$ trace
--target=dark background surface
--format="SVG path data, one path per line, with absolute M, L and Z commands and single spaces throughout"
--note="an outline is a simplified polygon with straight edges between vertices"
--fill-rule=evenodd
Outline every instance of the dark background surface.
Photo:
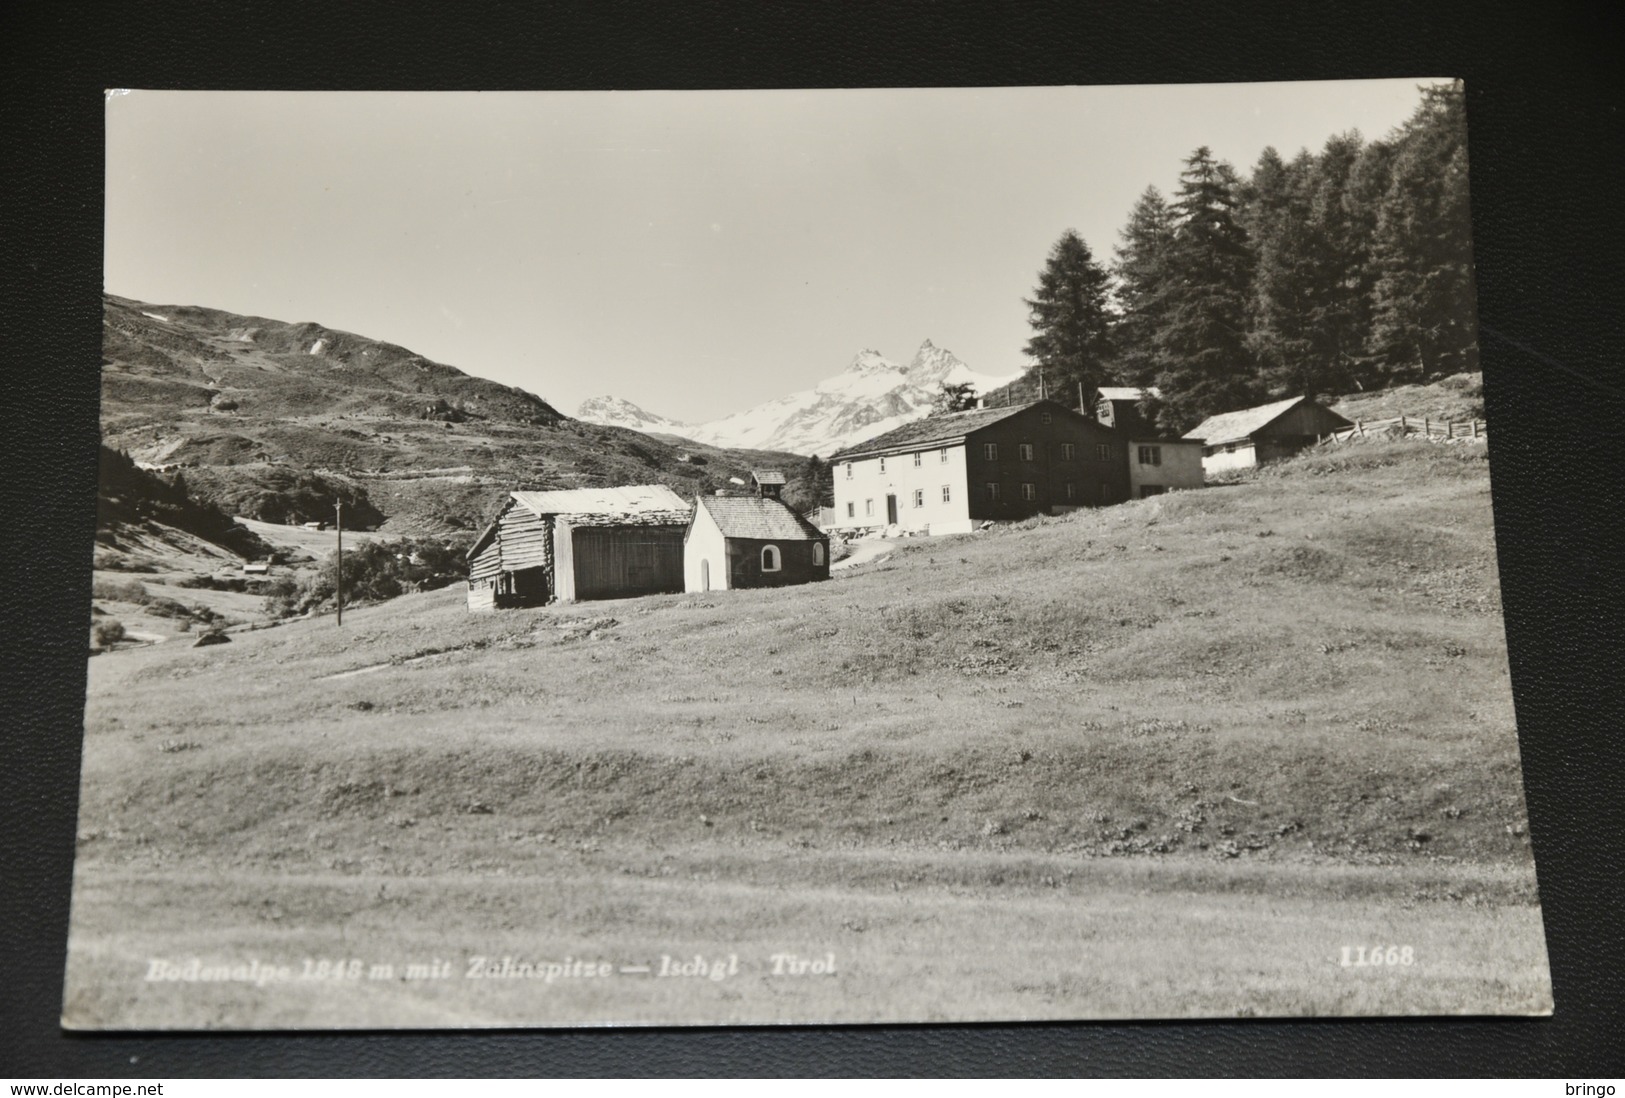
M 723 3 L 657 4 L 214 3 L 147 0 L 138 5 L 13 3 L 0 18 L 0 356 L 5 372 L 3 555 L 0 768 L 0 1075 L 57 1077 L 263 1075 L 1136 1075 L 1539 1075 L 1578 1079 L 1622 1072 L 1625 930 L 1621 658 L 1625 397 L 1619 298 L 1625 222 L 1618 6 L 1444 2 L 1254 3 L 1237 12 L 1206 3 Z M 1145 83 L 1456 75 L 1467 80 L 1476 255 L 1500 565 L 1533 836 L 1550 947 L 1556 1007 L 1554 1018 L 515 1032 L 471 1034 L 71 1036 L 57 1028 L 70 887 L 88 618 L 100 344 L 103 87 L 411 89 L 776 87 Z

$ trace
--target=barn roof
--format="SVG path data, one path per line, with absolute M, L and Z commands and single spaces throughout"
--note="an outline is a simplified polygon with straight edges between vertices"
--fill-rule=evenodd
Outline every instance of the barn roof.
M 967 434 L 1001 421 L 1047 401 L 1035 401 L 1006 407 L 974 409 L 955 413 L 932 415 L 909 423 L 841 450 L 831 456 L 832 462 L 852 457 L 903 448 L 914 448 L 960 440 Z
M 758 485 L 782 485 L 786 483 L 785 473 L 775 469 L 754 470 L 752 476 Z
M 690 505 L 670 489 L 660 485 L 633 486 L 549 491 L 511 491 L 498 517 L 485 528 L 465 554 L 470 561 L 485 548 L 511 507 L 518 504 L 538 516 L 568 516 L 574 526 L 600 526 L 624 524 L 649 525 L 682 525 L 687 523 L 693 511 Z
M 756 497 L 729 497 L 701 496 L 697 504 L 709 513 L 725 538 L 740 538 L 787 541 L 822 540 L 824 536 L 818 529 L 787 505 L 776 499 Z
M 1211 416 L 1185 435 L 1186 439 L 1204 441 L 1208 446 L 1219 445 L 1242 440 L 1265 428 L 1276 419 L 1310 398 L 1300 396 L 1256 407 Z
M 655 512 L 688 512 L 690 506 L 672 490 L 661 485 L 637 485 L 629 486 L 550 491 L 516 491 L 511 494 L 514 500 L 539 516 L 560 514 L 622 516 L 643 515 Z

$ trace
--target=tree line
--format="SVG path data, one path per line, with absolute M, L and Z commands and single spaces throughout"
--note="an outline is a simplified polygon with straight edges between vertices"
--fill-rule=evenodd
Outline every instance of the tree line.
M 1132 208 L 1109 265 L 1100 263 L 1072 229 L 1055 242 L 1028 305 L 1033 334 L 1024 349 L 1035 363 L 1013 387 L 1018 398 L 1035 398 L 1041 382 L 1062 400 L 1105 383 L 1158 389 L 1161 399 L 1146 399 L 1144 409 L 1164 430 L 1187 431 L 1209 415 L 1290 396 L 1317 396 L 1419 381 L 1478 368 L 1468 202 L 1465 105 L 1460 85 L 1423 87 L 1416 113 L 1388 139 L 1366 142 L 1357 131 L 1331 137 L 1317 155 L 1304 150 L 1289 161 L 1268 147 L 1246 178 L 1202 146 L 1187 158 L 1171 199 L 1149 186 Z

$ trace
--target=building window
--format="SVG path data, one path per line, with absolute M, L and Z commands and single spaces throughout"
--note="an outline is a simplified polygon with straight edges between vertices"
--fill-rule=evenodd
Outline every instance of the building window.
M 761 566 L 763 572 L 776 572 L 781 570 L 781 557 L 779 548 L 774 545 L 766 545 L 761 552 Z
M 848 518 L 852 518 L 855 517 L 855 503 L 849 501 L 846 505 L 846 513 Z
M 939 463 L 947 463 L 949 458 L 949 452 L 947 448 L 941 448 L 939 451 Z
M 1021 443 L 1018 447 L 1018 453 L 1020 461 L 1029 462 L 1034 461 L 1034 454 L 1033 445 L 1029 443 Z
M 1160 447 L 1152 445 L 1143 445 L 1138 447 L 1138 464 L 1143 465 L 1160 466 Z
M 989 501 L 998 501 L 1000 494 L 1000 486 L 998 482 L 986 482 L 986 496 Z
M 813 564 L 816 567 L 825 565 L 825 545 L 821 542 L 813 542 L 812 556 Z
M 845 476 L 847 479 L 851 479 L 853 474 L 853 464 L 850 462 L 845 462 Z
M 983 444 L 984 459 L 988 461 L 998 461 L 998 448 L 996 443 L 989 442 Z
M 1107 444 L 1095 444 L 1095 453 L 1096 459 L 1102 461 L 1109 460 L 1110 456 L 1110 446 Z
M 950 502 L 950 486 L 945 484 L 941 488 L 941 498 L 944 503 Z
M 1072 501 L 1076 499 L 1076 484 L 1070 481 L 1065 483 L 1065 496 L 1068 501 Z
M 919 468 L 922 464 L 923 454 L 919 452 L 915 452 L 913 455 L 913 465 Z
M 883 474 L 886 470 L 886 460 L 884 456 L 879 458 L 879 472 Z
M 874 512 L 874 503 L 873 499 L 867 499 L 865 502 L 865 510 L 866 516 L 872 516 Z
M 1075 445 L 1071 443 L 1060 443 L 1060 456 L 1062 461 L 1072 461 L 1075 457 Z
M 917 508 L 923 507 L 924 494 L 923 489 L 915 489 L 913 495 L 913 505 Z
M 1041 423 L 1044 425 L 1049 425 L 1052 421 L 1052 414 L 1048 412 L 1041 413 Z
M 1021 497 L 1024 501 L 1032 501 L 1036 500 L 1036 485 L 1031 482 L 1023 482 L 1020 487 Z

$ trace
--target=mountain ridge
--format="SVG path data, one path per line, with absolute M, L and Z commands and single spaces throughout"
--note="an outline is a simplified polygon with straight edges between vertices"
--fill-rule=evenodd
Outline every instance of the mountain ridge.
M 156 304 L 105 294 L 101 422 L 104 442 L 144 467 L 184 470 L 192 494 L 232 515 L 278 523 L 330 518 L 335 501 L 344 499 L 346 514 L 391 534 L 449 533 L 479 528 L 506 491 L 658 482 L 689 498 L 721 488 L 763 466 L 781 468 L 795 483 L 805 461 L 787 452 L 745 452 L 573 420 L 535 394 L 464 372 L 395 344 L 309 322 L 287 322 L 199 306 Z

